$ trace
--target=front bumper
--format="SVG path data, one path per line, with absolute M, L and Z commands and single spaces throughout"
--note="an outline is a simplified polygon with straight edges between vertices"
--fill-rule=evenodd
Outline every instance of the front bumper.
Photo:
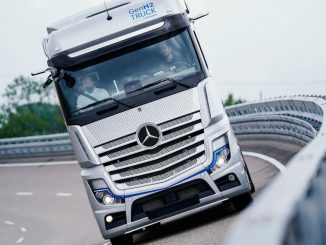
M 145 217 L 135 220 L 133 216 L 132 206 L 139 200 L 149 196 L 148 194 L 131 197 L 124 199 L 126 203 L 108 206 L 100 205 L 94 197 L 93 193 L 88 184 L 87 180 L 100 177 L 99 173 L 105 174 L 105 172 L 100 170 L 95 173 L 94 170 L 84 170 L 82 174 L 90 203 L 94 212 L 94 215 L 100 228 L 103 238 L 108 239 L 125 234 L 134 232 L 158 223 L 163 223 L 169 220 L 192 214 L 213 205 L 216 205 L 232 197 L 250 192 L 250 186 L 247 175 L 244 168 L 244 164 L 241 157 L 237 156 L 238 161 L 226 168 L 213 174 L 209 174 L 207 171 L 192 177 L 183 182 L 182 185 L 196 181 L 200 181 L 207 184 L 211 191 L 210 195 L 200 198 L 194 202 L 173 210 L 158 217 Z M 232 173 L 236 176 L 238 183 L 237 185 L 226 189 L 224 187 L 222 192 L 216 184 L 218 182 L 216 181 Z M 113 215 L 114 218 L 116 214 L 118 215 L 123 214 L 125 221 L 119 223 L 119 226 L 115 227 L 107 226 L 105 219 L 107 215 Z

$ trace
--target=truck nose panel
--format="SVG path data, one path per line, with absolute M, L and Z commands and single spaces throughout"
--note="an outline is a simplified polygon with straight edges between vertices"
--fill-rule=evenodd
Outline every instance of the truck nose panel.
M 206 182 L 202 180 L 196 180 L 179 186 L 139 199 L 133 203 L 132 208 L 132 222 L 146 217 L 152 220 L 192 206 L 200 203 L 200 199 L 214 194 L 214 192 Z

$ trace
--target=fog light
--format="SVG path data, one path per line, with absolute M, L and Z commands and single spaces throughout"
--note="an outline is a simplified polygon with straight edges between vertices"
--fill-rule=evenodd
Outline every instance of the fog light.
M 233 182 L 237 179 L 236 178 L 234 174 L 230 174 L 228 177 L 229 181 Z
M 103 198 L 103 203 L 106 205 L 110 205 L 115 203 L 115 199 L 112 197 L 108 195 L 104 195 Z
M 107 223 L 111 223 L 113 221 L 113 217 L 110 215 L 106 216 L 106 219 L 105 219 Z

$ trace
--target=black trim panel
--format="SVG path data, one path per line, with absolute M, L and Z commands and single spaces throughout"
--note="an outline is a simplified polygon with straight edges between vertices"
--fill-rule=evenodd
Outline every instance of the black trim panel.
M 142 198 L 135 201 L 132 205 L 132 211 L 131 216 L 132 222 L 148 217 L 150 220 L 162 217 L 172 213 L 180 211 L 187 208 L 192 207 L 200 203 L 200 199 L 210 196 L 214 194 L 214 192 L 208 184 L 203 180 L 195 180 L 190 182 L 183 184 L 177 186 Z

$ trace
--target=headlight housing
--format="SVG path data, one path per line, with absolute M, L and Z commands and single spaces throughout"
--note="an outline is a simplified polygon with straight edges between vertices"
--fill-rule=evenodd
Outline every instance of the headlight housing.
M 106 183 L 103 179 L 93 179 L 95 180 L 90 180 L 88 181 L 94 195 L 94 196 L 99 203 L 103 205 L 109 205 L 120 204 L 124 203 L 124 199 L 121 199 L 114 197 L 112 193 L 108 187 Z
M 213 160 L 210 166 L 210 170 L 209 168 L 210 173 L 213 173 L 217 171 L 227 165 L 231 157 L 230 149 L 228 144 L 224 146 L 213 152 Z

